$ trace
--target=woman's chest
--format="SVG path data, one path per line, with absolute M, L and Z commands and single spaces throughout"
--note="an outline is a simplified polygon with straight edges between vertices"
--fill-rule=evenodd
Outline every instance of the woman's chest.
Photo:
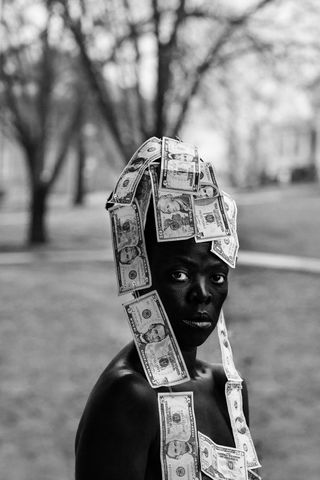
M 227 407 L 224 396 L 212 394 L 210 395 L 197 391 L 193 393 L 194 401 L 194 408 L 196 427 L 198 431 L 211 438 L 216 444 L 233 447 L 235 446 Z

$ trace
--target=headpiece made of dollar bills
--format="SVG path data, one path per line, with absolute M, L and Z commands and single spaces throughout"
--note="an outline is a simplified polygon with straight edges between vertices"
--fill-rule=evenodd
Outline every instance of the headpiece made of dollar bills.
M 237 218 L 237 206 L 231 196 L 220 189 L 212 163 L 200 159 L 197 147 L 172 138 L 165 137 L 161 139 L 153 137 L 142 144 L 133 155 L 121 174 L 114 189 L 109 198 L 106 207 L 110 212 L 114 253 L 120 294 L 149 287 L 152 283 L 144 236 L 144 230 L 148 208 L 152 197 L 157 238 L 158 242 L 186 240 L 193 237 L 197 243 L 211 241 L 211 251 L 231 267 L 235 268 L 239 245 L 236 226 Z
M 164 307 L 156 290 L 150 291 L 142 296 L 136 295 L 137 290 L 149 288 L 152 284 L 144 233 L 149 206 L 152 201 L 158 242 L 183 240 L 194 238 L 197 243 L 211 241 L 211 251 L 231 267 L 235 267 L 239 245 L 236 226 L 237 218 L 237 207 L 232 197 L 220 189 L 212 163 L 200 159 L 197 147 L 168 137 L 158 138 L 152 136 L 134 154 L 124 169 L 105 206 L 110 212 L 114 253 L 120 294 L 132 292 L 135 298 L 123 304 L 138 353 L 147 379 L 152 388 L 169 387 L 170 393 L 158 392 L 160 430 L 160 456 L 163 480 L 181 477 L 201 480 L 201 472 L 214 479 L 262 480 L 255 471 L 260 465 L 243 410 L 242 399 L 242 380 L 234 364 L 232 351 L 222 309 L 219 318 L 217 328 L 223 367 L 226 375 L 225 396 L 236 448 L 218 445 L 211 439 L 197 430 L 193 402 L 193 392 L 172 392 L 171 387 L 189 381 L 190 376 Z M 188 453 L 174 458 L 168 453 L 172 440 L 188 445 Z

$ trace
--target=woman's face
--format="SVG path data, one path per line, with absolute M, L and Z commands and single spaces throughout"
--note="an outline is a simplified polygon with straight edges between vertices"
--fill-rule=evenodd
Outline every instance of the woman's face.
M 228 266 L 216 256 L 210 252 L 211 242 L 196 243 L 193 239 L 183 241 L 156 243 L 148 248 L 150 266 L 152 275 L 152 286 L 150 290 L 156 289 L 163 303 L 171 324 L 181 348 L 188 349 L 202 344 L 208 337 L 214 329 L 217 323 L 221 308 L 228 292 Z

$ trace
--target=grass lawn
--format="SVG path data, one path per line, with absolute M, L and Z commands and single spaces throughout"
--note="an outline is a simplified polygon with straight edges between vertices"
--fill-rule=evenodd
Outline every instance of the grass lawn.
M 320 258 L 320 223 L 318 219 L 320 210 L 320 185 L 306 185 L 264 189 L 260 191 L 251 193 L 236 192 L 234 196 L 238 203 L 240 249 L 314 257 Z M 66 198 L 63 202 L 53 195 L 51 199 L 48 217 L 48 224 L 51 241 L 48 248 L 61 250 L 81 248 L 86 249 L 105 248 L 109 244 L 109 219 L 104 207 L 107 194 L 99 194 L 91 197 L 84 208 L 71 208 Z M 26 236 L 27 214 L 25 207 L 13 208 L 11 202 L 0 211 L 0 222 L 6 227 L 2 229 L 0 240 L 0 252 L 25 249 L 24 242 Z
M 131 337 L 121 306 L 122 299 L 117 298 L 113 265 L 107 263 L 49 264 L 39 260 L 29 265 L 0 268 L 0 335 L 2 340 L 0 369 L 1 383 L 0 480 L 73 480 L 73 442 L 78 421 L 90 390 L 103 368 L 115 354 Z M 231 273 L 230 294 L 225 308 L 236 364 L 249 383 L 252 432 L 262 460 L 264 479 L 319 480 L 320 389 L 318 352 L 320 340 L 319 303 L 319 276 L 306 274 L 240 267 Z M 320 198 L 318 187 L 296 187 L 277 191 L 239 195 L 240 242 L 243 249 L 320 257 L 320 224 L 319 220 Z M 54 203 L 49 216 L 52 243 L 49 249 L 102 248 L 108 247 L 109 225 L 101 198 L 85 208 L 76 210 Z M 26 217 L 24 208 L 0 211 L 1 221 L 5 226 L 1 234 L 0 251 L 22 249 Z M 214 338 L 200 350 L 200 355 L 210 361 L 220 361 L 217 342 Z
M 319 219 L 320 209 L 320 185 L 289 186 L 282 189 L 267 189 L 255 194 L 239 195 L 239 225 L 238 229 L 241 249 L 250 250 L 320 258 L 320 223 Z
M 55 264 L 46 265 L 39 262 L 29 266 L 1 269 L 0 279 L 2 292 L 0 333 L 2 341 L 1 358 L 1 415 L 2 421 L 0 451 L 1 478 L 13 480 L 71 480 L 73 476 L 73 444 L 76 427 L 88 394 L 99 373 L 114 355 L 130 338 L 120 299 L 115 300 L 115 281 L 112 265 L 99 263 L 71 265 Z M 318 352 L 320 340 L 318 301 L 319 280 L 317 276 L 241 268 L 232 274 L 229 298 L 225 310 L 231 333 L 231 340 L 237 365 L 248 380 L 250 392 L 252 434 L 256 441 L 263 462 L 265 478 L 277 480 L 281 478 L 318 480 L 318 472 L 320 413 L 319 397 L 320 393 Z M 212 339 L 200 352 L 200 356 L 212 361 L 219 361 L 216 339 Z

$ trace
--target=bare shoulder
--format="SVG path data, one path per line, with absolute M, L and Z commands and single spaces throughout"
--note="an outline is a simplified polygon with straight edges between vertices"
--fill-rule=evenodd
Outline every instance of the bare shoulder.
M 144 412 L 145 415 L 154 415 L 157 411 L 157 399 L 155 393 L 148 383 L 141 371 L 135 366 L 135 362 L 130 357 L 131 353 L 130 349 L 126 348 L 111 362 L 101 375 L 89 396 L 79 428 L 80 430 L 83 423 L 97 420 L 101 423 L 105 418 L 105 422 L 112 423 L 115 418 L 119 427 L 123 422 L 125 428 L 127 417 L 130 417 L 130 425 L 139 416 L 139 412 Z
M 222 364 L 210 364 L 201 360 L 201 364 L 203 371 L 210 372 L 211 382 L 216 395 L 223 397 L 225 396 L 225 385 L 228 380 L 227 378 Z M 244 414 L 246 418 L 249 424 L 249 410 L 248 391 L 246 379 L 242 379 L 242 390 L 243 408 Z
M 126 468 L 140 471 L 145 465 L 145 454 L 156 437 L 158 430 L 158 417 L 157 398 L 155 393 L 139 370 L 135 368 L 135 362 L 131 361 L 129 348 L 116 357 L 104 371 L 98 380 L 89 397 L 78 428 L 75 445 L 76 449 L 76 479 L 81 479 L 93 478 L 91 473 L 95 471 L 95 478 L 99 479 L 111 475 L 112 479 L 113 472 L 119 472 L 127 475 Z M 137 455 L 126 465 L 118 466 L 123 463 L 122 455 L 126 455 L 129 459 L 132 445 L 136 445 Z

